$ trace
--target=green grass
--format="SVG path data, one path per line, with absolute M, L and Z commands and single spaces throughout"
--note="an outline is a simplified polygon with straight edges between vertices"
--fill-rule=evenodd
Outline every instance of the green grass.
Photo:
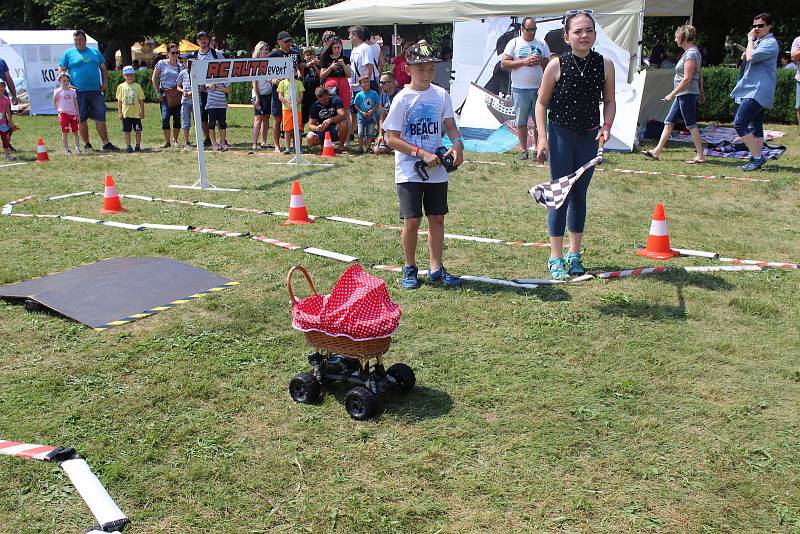
M 394 274 L 380 273 L 404 314 L 386 362 L 405 361 L 415 369 L 419 385 L 409 397 L 389 399 L 379 419 L 361 424 L 350 420 L 341 404 L 342 390 L 336 390 L 319 405 L 296 405 L 286 393 L 289 378 L 307 368 L 304 336 L 292 330 L 284 276 L 293 263 L 306 265 L 320 290 L 327 293 L 346 265 L 246 240 L 161 231 L 136 232 L 68 222 L 0 217 L 0 283 L 15 282 L 117 255 L 167 255 L 242 282 L 239 287 L 100 333 L 51 315 L 26 313 L 20 305 L 0 301 L 0 438 L 77 447 L 131 519 L 130 533 L 272 532 L 409 533 L 512 532 L 797 532 L 800 528 L 800 453 L 799 272 L 670 274 L 524 291 L 477 284 L 454 292 L 427 286 L 411 293 L 398 290 Z M 101 200 L 90 196 L 47 203 L 46 196 L 102 188 L 104 175 L 113 174 L 120 192 L 286 210 L 290 181 L 299 174 L 310 213 L 354 217 L 389 224 L 398 223 L 391 158 L 339 156 L 335 168 L 269 165 L 285 156 L 249 157 L 242 151 L 208 155 L 209 177 L 216 185 L 245 188 L 239 193 L 208 193 L 167 188 L 197 180 L 196 154 L 179 150 L 108 157 L 63 157 L 54 117 L 22 117 L 14 142 L 22 160 L 33 160 L 36 135 L 45 135 L 52 162 L 0 169 L 0 203 L 33 193 L 37 196 L 14 211 L 96 216 Z M 590 269 L 634 268 L 656 263 L 634 255 L 634 245 L 645 240 L 654 203 L 665 201 L 673 246 L 710 250 L 742 258 L 800 261 L 798 149 L 796 126 L 768 125 L 786 131 L 787 155 L 754 174 L 769 184 L 596 172 L 591 188 L 584 261 Z M 547 176 L 546 170 L 516 162 L 513 155 L 470 154 L 468 158 L 506 162 L 506 166 L 466 164 L 451 176 L 449 232 L 539 242 L 546 239 L 545 213 L 524 192 Z M 275 217 L 129 200 L 119 221 L 191 224 L 253 233 L 359 256 L 364 264 L 402 262 L 398 233 L 323 221 L 303 227 L 283 227 Z M 77 532 L 93 521 L 64 474 L 53 465 L 0 457 L 0 533 Z M 508 278 L 546 276 L 546 250 L 447 240 L 444 260 L 452 272 Z M 692 155 L 689 145 L 670 145 L 661 162 L 646 161 L 637 154 L 609 154 L 605 166 L 673 172 L 742 175 L 730 160 L 714 160 L 700 169 L 682 163 Z M 250 111 L 231 110 L 230 139 L 241 148 L 249 146 Z M 144 147 L 160 143 L 157 108 L 148 105 Z M 711 260 L 679 257 L 665 265 L 703 265 Z M 122 141 L 116 122 L 109 116 L 113 142 Z M 428 259 L 421 243 L 420 265 Z

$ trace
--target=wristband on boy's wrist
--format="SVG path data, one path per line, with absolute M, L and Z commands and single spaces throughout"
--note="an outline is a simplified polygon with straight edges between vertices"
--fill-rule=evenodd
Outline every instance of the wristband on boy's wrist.
M 610 129 L 612 125 L 612 124 L 608 122 L 604 122 L 602 126 L 603 127 Z
M 460 142 L 463 148 L 464 146 L 464 140 L 463 136 L 460 136 L 454 140 L 453 143 L 458 142 Z
M 420 151 L 420 147 L 416 146 L 412 146 L 411 155 L 411 156 L 416 157 L 418 157 Z

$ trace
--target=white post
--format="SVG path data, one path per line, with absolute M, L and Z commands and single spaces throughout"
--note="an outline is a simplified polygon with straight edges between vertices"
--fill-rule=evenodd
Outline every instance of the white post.
M 202 127 L 202 119 L 201 102 L 199 94 L 199 87 L 194 76 L 191 76 L 191 86 L 192 96 L 193 114 L 195 122 L 195 136 L 198 155 L 199 174 L 200 178 L 199 183 L 201 189 L 207 189 L 209 184 L 207 176 L 206 161 L 204 151 L 204 135 Z
M 295 156 L 287 163 L 294 164 L 306 164 L 302 157 L 300 132 L 299 127 L 299 120 L 297 98 L 294 81 L 295 81 L 295 74 L 293 70 L 288 78 L 289 84 L 290 101 L 292 109 L 293 123 L 293 128 L 295 147 Z
M 393 24 L 393 38 L 394 56 L 395 56 L 399 55 L 401 48 L 398 41 L 397 24 L 395 24 L 397 23 Z
M 310 46 L 309 31 L 308 27 L 306 25 L 305 28 L 305 47 L 306 47 Z

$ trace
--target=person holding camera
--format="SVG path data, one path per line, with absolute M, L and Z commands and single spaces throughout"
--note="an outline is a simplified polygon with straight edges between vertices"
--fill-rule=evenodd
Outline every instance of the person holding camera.
M 451 167 L 458 167 L 463 160 L 463 139 L 455 122 L 451 98 L 445 90 L 431 83 L 435 75 L 435 63 L 439 62 L 426 43 L 421 42 L 407 50 L 407 70 L 413 81 L 396 95 L 384 123 L 387 144 L 395 151 L 395 180 L 400 207 L 400 217 L 404 220 L 401 236 L 405 261 L 402 271 L 401 287 L 412 290 L 419 287 L 416 249 L 423 208 L 428 220 L 428 242 L 430 255 L 429 282 L 442 284 L 448 287 L 462 286 L 462 279 L 446 271 L 442 262 L 445 215 L 448 211 L 447 197 L 448 173 L 436 152 L 440 147 L 444 130 L 454 145 L 442 155 L 443 159 L 452 157 Z M 416 164 L 424 162 L 422 171 L 417 173 Z
M 349 81 L 352 71 L 349 58 L 345 57 L 343 53 L 343 45 L 340 38 L 335 36 L 330 39 L 329 44 L 320 52 L 320 63 L 321 67 L 320 78 L 322 85 L 326 88 L 333 91 L 332 95 L 340 98 L 346 110 L 348 110 L 346 122 L 349 131 L 349 112 L 352 101 L 352 94 Z

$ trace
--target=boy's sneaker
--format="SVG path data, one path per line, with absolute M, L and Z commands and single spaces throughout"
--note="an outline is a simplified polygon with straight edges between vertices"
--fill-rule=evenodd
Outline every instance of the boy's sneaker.
M 228 151 L 229 147 L 229 145 L 225 142 L 226 143 L 222 143 L 219 145 L 221 151 Z
M 158 146 L 159 149 L 164 149 L 172 147 L 170 146 L 172 145 L 168 142 L 165 142 Z
M 529 156 L 528 151 L 529 150 L 521 150 L 519 154 L 517 159 L 520 161 L 524 161 L 528 159 Z
M 81 154 L 82 152 L 79 146 L 77 144 L 75 147 L 75 154 Z
M 418 269 L 416 265 L 405 265 L 402 270 L 401 287 L 405 289 L 415 289 L 419 287 L 420 283 L 417 277 L 418 273 Z
M 267 144 L 262 143 L 260 146 L 261 149 L 267 149 L 271 148 L 271 146 Z
M 109 151 L 119 151 L 119 148 L 114 145 L 110 142 L 109 142 L 102 144 L 102 150 Z
M 287 147 L 281 152 L 285 155 L 291 155 L 293 151 L 292 150 L 291 148 Z
M 135 152 L 141 152 L 141 148 L 140 145 L 136 145 L 134 149 Z
M 215 144 L 212 146 L 212 150 L 215 151 L 221 151 L 221 146 L 219 144 Z
M 65 147 L 64 150 L 64 154 L 66 155 L 70 155 L 72 154 L 69 148 Z
M 192 150 L 193 148 L 194 147 L 190 144 L 188 143 L 183 146 L 184 150 Z
M 203 143 L 203 146 L 206 147 L 212 146 L 212 142 L 211 142 L 210 138 L 206 138 Z
M 251 152 L 255 153 L 258 149 L 258 146 L 255 144 L 253 144 L 251 148 Z
M 752 171 L 760 169 L 767 161 L 767 159 L 762 157 L 756 158 L 754 157 L 747 163 L 739 167 L 742 171 Z
M 129 153 L 133 153 L 133 149 L 131 145 L 128 145 L 126 149 L 126 152 Z
M 571 276 L 579 276 L 585 274 L 585 269 L 581 262 L 581 253 L 568 253 L 566 257 L 566 261 L 568 269 L 568 274 Z
M 463 284 L 463 280 L 460 277 L 453 275 L 445 270 L 444 266 L 441 266 L 438 270 L 429 272 L 428 275 L 428 280 L 433 283 L 441 283 L 448 287 L 459 287 Z
M 91 143 L 86 143 L 83 148 L 88 151 L 93 150 L 93 145 L 92 147 Z
M 565 280 L 569 279 L 570 275 L 566 269 L 566 263 L 564 258 L 550 258 L 548 261 L 548 269 L 550 273 L 552 279 L 557 280 Z

